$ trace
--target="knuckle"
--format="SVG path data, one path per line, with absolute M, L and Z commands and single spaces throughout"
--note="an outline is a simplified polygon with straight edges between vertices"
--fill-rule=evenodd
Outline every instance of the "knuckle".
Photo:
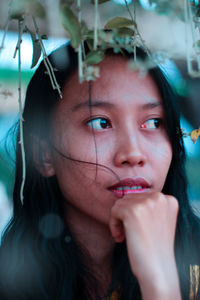
M 170 195 L 169 197 L 168 195 L 168 202 L 171 208 L 172 209 L 174 210 L 172 211 L 178 212 L 179 208 L 179 203 L 177 199 L 178 198 L 174 198 L 176 197 Z
M 134 217 L 136 219 L 141 219 L 139 218 L 143 217 L 144 213 L 146 208 L 145 208 L 144 204 L 137 204 L 136 206 L 132 207 L 130 211 L 129 212 L 133 218 Z

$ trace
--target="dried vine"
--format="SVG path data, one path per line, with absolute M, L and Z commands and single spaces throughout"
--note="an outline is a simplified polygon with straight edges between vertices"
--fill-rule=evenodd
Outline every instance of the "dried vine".
M 40 45 L 43 56 L 43 60 L 48 74 L 51 82 L 52 86 L 53 89 L 58 91 L 60 98 L 62 98 L 62 93 L 59 84 L 57 82 L 53 67 L 50 62 L 46 53 L 45 46 L 44 48 L 43 42 L 41 36 L 39 32 L 39 28 L 38 27 L 34 16 L 32 16 L 33 21 L 36 32 L 38 37 L 39 45 Z
M 25 183 L 26 173 L 26 165 L 25 154 L 24 145 L 23 126 L 23 110 L 22 103 L 21 84 L 21 47 L 22 37 L 24 26 L 24 18 L 18 20 L 19 33 L 18 37 L 18 41 L 14 56 L 14 58 L 16 54 L 18 51 L 18 98 L 19 108 L 19 112 L 20 120 L 19 118 L 20 134 L 20 138 L 19 143 L 21 148 L 22 162 L 22 179 L 20 191 L 20 199 L 23 206 L 24 195 L 23 197 L 23 192 Z

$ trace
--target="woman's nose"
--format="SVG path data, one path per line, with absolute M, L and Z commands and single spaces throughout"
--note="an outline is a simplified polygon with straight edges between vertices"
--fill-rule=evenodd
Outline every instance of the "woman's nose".
M 134 166 L 136 165 L 141 167 L 145 165 L 147 158 L 144 152 L 144 148 L 143 150 L 139 143 L 139 142 L 136 137 L 137 136 L 129 136 L 128 139 L 126 135 L 126 138 L 124 137 L 119 144 L 114 157 L 114 164 L 118 167 L 123 166 L 121 165 Z

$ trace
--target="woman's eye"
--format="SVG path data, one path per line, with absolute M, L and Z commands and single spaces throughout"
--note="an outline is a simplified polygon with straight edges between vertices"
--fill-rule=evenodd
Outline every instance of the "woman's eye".
M 104 129 L 111 128 L 111 122 L 108 120 L 104 118 L 97 118 L 92 120 L 91 120 L 87 122 L 87 126 L 88 125 L 94 129 L 96 130 L 100 130 Z
M 160 127 L 162 125 L 163 121 L 161 118 L 153 118 L 151 119 L 150 119 L 144 122 L 141 127 L 143 128 L 150 129 L 156 129 Z

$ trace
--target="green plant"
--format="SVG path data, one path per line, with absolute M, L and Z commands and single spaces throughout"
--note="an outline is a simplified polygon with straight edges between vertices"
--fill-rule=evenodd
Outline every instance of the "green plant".
M 99 28 L 98 19 L 99 21 L 99 6 L 110 0 L 92 0 L 89 5 L 93 5 L 94 9 L 94 25 L 92 29 L 88 27 L 82 15 L 81 0 L 60 0 L 60 19 L 63 26 L 70 36 L 71 43 L 78 55 L 78 67 L 80 83 L 84 81 L 94 80 L 101 75 L 98 64 L 104 59 L 106 49 L 112 48 L 115 53 L 126 51 L 133 54 L 133 60 L 130 61 L 130 68 L 134 70 L 138 69 L 143 73 L 156 64 L 163 62 L 165 58 L 164 56 L 160 59 L 159 55 L 151 54 L 139 32 L 137 24 L 136 0 L 133 2 L 132 11 L 127 1 L 124 1 L 129 17 L 115 16 L 110 19 L 105 23 L 103 28 Z M 39 0 L 11 0 L 9 4 L 9 12 L 0 49 L 4 47 L 5 38 L 11 21 L 17 20 L 18 24 L 18 39 L 15 52 L 14 57 L 18 54 L 18 79 L 20 126 L 20 141 L 22 154 L 23 168 L 23 174 L 20 197 L 23 204 L 23 191 L 26 173 L 24 145 L 23 144 L 23 129 L 21 87 L 21 44 L 24 32 L 29 33 L 31 37 L 33 46 L 33 54 L 31 68 L 35 66 L 42 55 L 53 89 L 57 90 L 61 99 L 62 94 L 56 79 L 55 71 L 49 61 L 44 47 L 43 40 L 47 38 L 45 35 L 41 35 L 35 18 L 45 18 L 45 9 Z M 150 4 L 155 4 L 155 10 L 159 13 L 172 14 L 177 16 L 183 20 L 185 18 L 187 37 L 192 32 L 193 42 L 192 47 L 187 39 L 187 62 L 189 74 L 194 77 L 200 77 L 200 2 L 185 0 L 176 0 L 172 1 L 162 0 L 149 0 Z M 142 62 L 136 58 L 136 47 L 143 47 L 149 58 Z M 189 134 L 183 133 L 184 137 L 189 135 L 195 143 L 200 134 L 199 129 L 196 129 Z M 27 18 L 31 18 L 34 26 L 35 32 L 29 29 L 26 23 Z M 195 53 L 196 69 L 193 67 L 191 51 L 193 48 Z M 86 43 L 90 51 L 86 56 L 84 46 Z M 77 12 L 75 14 L 74 5 L 76 5 Z

